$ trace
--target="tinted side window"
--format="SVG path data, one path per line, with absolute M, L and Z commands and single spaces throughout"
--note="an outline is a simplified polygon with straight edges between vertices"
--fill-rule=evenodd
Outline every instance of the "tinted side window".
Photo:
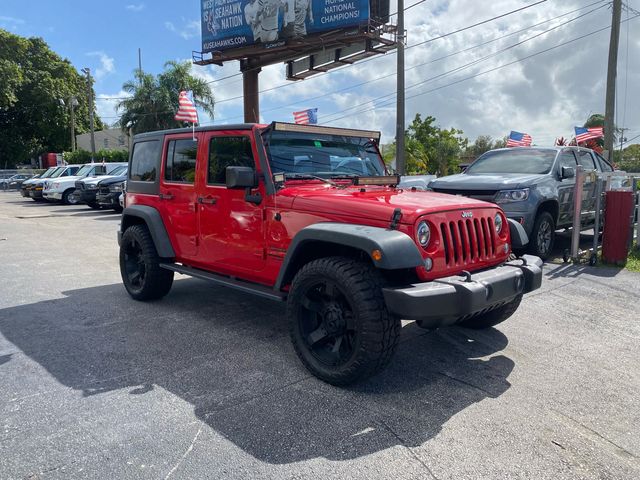
M 134 145 L 133 153 L 131 163 L 130 179 L 136 181 L 146 181 L 153 182 L 156 180 L 158 160 L 160 151 L 160 143 L 157 139 L 152 141 L 139 142 Z
M 572 167 L 575 169 L 577 166 L 576 160 L 573 152 L 569 151 L 565 151 L 561 153 L 559 160 L 559 172 L 561 173 L 563 167 L 567 166 L 568 167 Z
M 593 158 L 589 152 L 585 151 L 579 151 L 575 153 L 577 153 L 578 163 L 583 166 L 584 170 L 596 170 L 596 167 Z
M 613 168 L 603 157 L 596 153 L 596 157 L 600 165 L 602 171 L 605 172 L 611 172 L 615 170 Z
M 196 170 L 197 140 L 189 139 L 170 140 L 168 147 L 165 166 L 164 179 L 169 182 L 194 183 Z
M 211 139 L 209 147 L 209 159 L 207 184 L 226 184 L 226 167 L 231 166 L 242 166 L 255 168 L 255 164 L 251 147 L 251 142 L 249 137 L 243 136 L 237 137 L 215 137 Z

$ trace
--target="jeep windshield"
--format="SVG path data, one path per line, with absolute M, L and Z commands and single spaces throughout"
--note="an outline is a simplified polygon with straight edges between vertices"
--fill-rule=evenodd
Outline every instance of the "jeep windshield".
M 359 137 L 325 134 L 297 132 L 273 131 L 265 136 L 265 143 L 272 173 L 284 173 L 287 177 L 306 178 L 320 177 L 325 178 L 348 178 L 360 176 L 385 176 L 385 168 L 377 148 L 371 139 Z
M 511 173 L 520 174 L 548 174 L 553 166 L 557 151 L 553 150 L 528 148 L 524 149 L 514 148 L 516 149 L 491 151 L 485 153 L 466 169 L 465 174 L 507 174 Z

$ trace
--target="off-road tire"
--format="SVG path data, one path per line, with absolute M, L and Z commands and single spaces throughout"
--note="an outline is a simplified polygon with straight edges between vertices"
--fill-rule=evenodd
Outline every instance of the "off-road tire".
M 298 357 L 311 373 L 325 382 L 335 385 L 347 385 L 369 377 L 381 371 L 390 361 L 396 348 L 401 327 L 400 320 L 389 313 L 384 302 L 382 291 L 383 277 L 370 264 L 347 257 L 328 257 L 309 262 L 295 276 L 288 296 L 287 311 L 291 339 Z M 344 337 L 345 347 L 338 346 L 338 360 L 332 364 L 320 358 L 323 347 L 328 355 L 335 354 L 332 349 L 327 348 L 331 337 L 327 336 L 327 344 L 317 347 L 309 344 L 311 335 L 306 335 L 305 330 L 317 330 L 329 317 L 326 312 L 336 304 L 342 305 L 346 325 Z M 310 301 L 317 306 L 309 310 L 305 305 L 309 305 L 309 295 L 328 298 Z M 336 293 L 334 297 L 326 295 L 330 288 Z M 323 313 L 315 313 L 321 309 L 316 305 L 324 305 Z M 340 358 L 342 349 L 345 358 Z M 321 292 L 325 284 L 325 294 Z M 336 343 L 339 335 L 335 335 Z
M 459 323 L 460 326 L 472 329 L 487 329 L 503 322 L 513 315 L 520 305 L 522 298 L 522 293 L 508 303 L 487 312 L 474 316 Z
M 79 200 L 72 201 L 70 198 L 73 194 L 75 189 L 67 189 L 63 194 L 61 199 L 63 204 L 66 205 L 77 205 L 79 202 Z
M 160 259 L 149 231 L 146 225 L 133 225 L 125 230 L 122 236 L 119 257 L 121 274 L 124 285 L 130 296 L 136 300 L 144 301 L 162 298 L 169 293 L 173 282 L 174 272 L 160 267 Z M 139 277 L 135 277 L 136 267 Z
M 98 210 L 102 208 L 97 202 L 87 202 L 87 204 L 91 209 Z
M 543 260 L 547 260 L 551 255 L 553 249 L 555 238 L 555 222 L 551 214 L 548 212 L 542 211 L 537 216 L 531 234 L 528 246 L 528 250 L 531 254 L 539 257 Z

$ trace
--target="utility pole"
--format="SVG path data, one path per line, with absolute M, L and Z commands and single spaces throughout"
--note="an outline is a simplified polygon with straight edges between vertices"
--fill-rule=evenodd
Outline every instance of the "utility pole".
M 396 118 L 396 169 L 398 174 L 404 175 L 406 167 L 405 158 L 405 75 L 404 68 L 405 64 L 404 47 L 405 35 L 404 28 L 404 0 L 397 0 L 397 7 L 398 12 L 397 27 L 397 95 Z
M 75 134 L 75 115 L 74 108 L 78 105 L 78 101 L 75 96 L 71 96 L 69 101 L 70 113 L 70 120 L 71 126 L 70 124 L 71 140 L 71 152 L 75 151 L 76 147 Z
M 87 78 L 88 92 L 89 114 L 90 120 L 91 144 L 91 157 L 93 163 L 95 160 L 95 155 L 96 151 L 95 144 L 94 108 L 93 99 L 92 80 L 91 73 L 89 68 L 85 68 L 81 71 L 86 74 Z
M 609 51 L 606 92 L 605 120 L 604 129 L 604 146 L 605 156 L 609 161 L 613 161 L 614 125 L 617 66 L 620 28 L 622 4 L 622 0 L 613 0 L 612 24 L 611 31 Z

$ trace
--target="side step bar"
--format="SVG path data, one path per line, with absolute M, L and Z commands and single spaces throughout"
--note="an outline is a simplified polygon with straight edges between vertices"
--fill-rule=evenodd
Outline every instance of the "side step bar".
M 279 292 L 265 286 L 242 281 L 234 278 L 216 274 L 204 270 L 177 264 L 161 263 L 160 267 L 182 274 L 209 281 L 221 285 L 276 301 L 282 302 L 286 300 L 287 295 L 283 292 Z

